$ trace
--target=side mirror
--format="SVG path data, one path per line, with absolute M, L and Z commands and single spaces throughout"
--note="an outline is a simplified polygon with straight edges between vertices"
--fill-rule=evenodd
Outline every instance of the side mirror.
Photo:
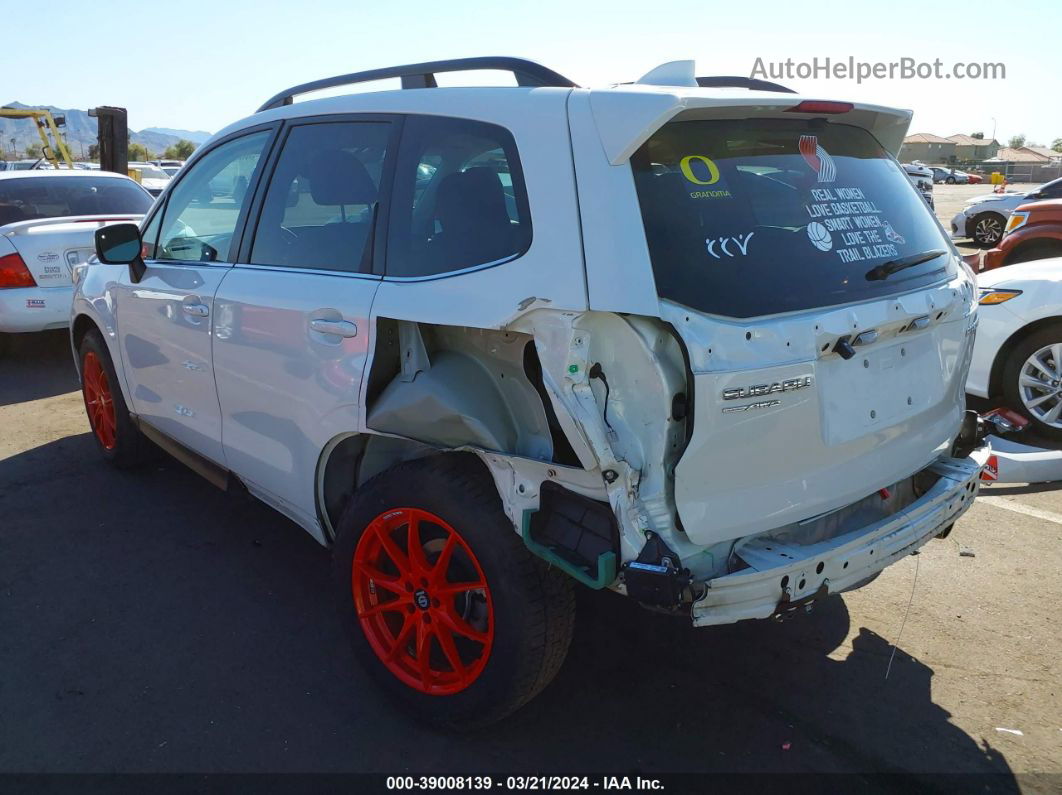
M 107 264 L 123 264 L 129 266 L 131 282 L 137 283 L 141 280 L 146 270 L 141 254 L 141 238 L 138 225 L 126 223 L 111 225 L 97 229 L 95 233 L 95 244 L 97 256 L 100 262 Z

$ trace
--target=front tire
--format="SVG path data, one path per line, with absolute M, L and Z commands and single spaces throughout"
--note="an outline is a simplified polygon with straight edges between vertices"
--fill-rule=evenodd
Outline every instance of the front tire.
M 1002 377 L 1004 398 L 1008 407 L 1016 410 L 1031 421 L 1033 430 L 1036 434 L 1057 442 L 1062 442 L 1062 324 L 1055 324 L 1028 335 L 1008 354 Z
M 1002 216 L 994 212 L 981 212 L 973 218 L 971 224 L 973 230 L 972 239 L 979 247 L 987 249 L 992 248 L 1001 240 L 1005 227 L 1005 221 Z
M 524 705 L 552 680 L 564 660 L 572 636 L 575 606 L 572 581 L 527 551 L 505 514 L 491 478 L 476 457 L 451 453 L 399 464 L 359 488 L 338 523 L 333 559 L 334 589 L 340 616 L 359 662 L 388 695 L 417 717 L 442 727 L 466 730 L 494 723 Z
M 128 468 L 139 464 L 143 457 L 146 441 L 130 417 L 108 349 L 102 337 L 94 328 L 86 334 L 79 346 L 80 370 L 84 402 L 89 421 L 97 446 L 105 460 L 117 468 Z

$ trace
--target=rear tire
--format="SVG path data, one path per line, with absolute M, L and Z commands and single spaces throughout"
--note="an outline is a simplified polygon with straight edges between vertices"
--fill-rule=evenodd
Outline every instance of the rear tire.
M 358 661 L 389 696 L 420 719 L 442 727 L 465 730 L 492 724 L 527 703 L 553 679 L 565 658 L 573 630 L 575 607 L 572 581 L 531 554 L 517 536 L 502 507 L 493 482 L 477 458 L 452 453 L 399 464 L 360 486 L 339 520 L 333 554 L 333 582 L 339 613 Z M 409 544 L 411 524 L 416 528 L 411 536 L 420 544 Z M 466 587 L 477 581 L 484 587 Z
M 6 357 L 10 350 L 10 335 L 5 333 L 0 332 L 0 358 Z
M 108 349 L 100 333 L 94 329 L 86 333 L 79 346 L 79 358 L 83 397 L 91 429 L 98 449 L 107 462 L 119 469 L 134 467 L 142 462 L 148 443 L 130 417 Z
M 1010 408 L 1017 411 L 1032 422 L 1031 431 L 1053 441 L 1062 442 L 1062 324 L 1055 324 L 1034 332 L 1023 339 L 1008 353 L 1002 376 L 1002 385 L 1005 403 Z M 1051 416 L 1056 406 L 1060 406 L 1057 417 Z M 1043 381 L 1043 386 L 1036 385 L 1032 379 Z M 1033 357 L 1037 357 L 1040 367 L 1032 362 Z M 1057 358 L 1053 354 L 1057 350 L 1059 354 Z M 1036 402 L 1041 398 L 1046 398 L 1041 402 Z

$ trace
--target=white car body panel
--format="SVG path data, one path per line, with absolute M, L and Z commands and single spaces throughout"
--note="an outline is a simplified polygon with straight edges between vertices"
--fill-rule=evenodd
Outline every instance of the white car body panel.
M 317 518 L 317 460 L 332 438 L 364 429 L 359 410 L 363 372 L 372 341 L 369 311 L 380 282 L 377 277 L 331 272 L 289 271 L 252 265 L 235 267 L 227 274 L 214 301 L 215 319 L 213 357 L 218 400 L 223 408 L 222 431 L 226 466 L 239 473 L 250 491 L 306 527 L 322 543 L 327 538 Z M 311 324 L 318 319 L 351 323 L 354 334 L 347 338 L 315 330 Z M 279 307 L 276 296 L 286 297 Z
M 94 230 L 112 223 L 139 222 L 141 215 L 103 215 L 31 220 L 0 226 L 0 255 L 17 252 L 36 281 L 37 287 L 0 289 L 0 332 L 34 332 L 68 327 L 73 289 L 71 279 L 72 268 L 94 255 Z
M 1048 258 L 1009 266 L 978 274 L 978 287 L 1021 290 L 1022 294 L 1001 304 L 981 307 L 979 314 L 980 322 L 965 391 L 980 397 L 990 397 L 991 375 L 1000 350 L 1010 338 L 1027 326 L 1038 321 L 1062 316 L 1062 258 Z
M 112 298 L 119 306 L 118 341 L 123 353 L 124 375 L 129 389 L 131 410 L 165 434 L 220 465 L 225 463 L 221 440 L 221 416 L 212 368 L 212 320 L 214 295 L 230 266 L 224 263 L 192 263 L 170 264 L 158 262 L 152 264 L 140 283 L 131 283 L 127 269 L 114 283 Z

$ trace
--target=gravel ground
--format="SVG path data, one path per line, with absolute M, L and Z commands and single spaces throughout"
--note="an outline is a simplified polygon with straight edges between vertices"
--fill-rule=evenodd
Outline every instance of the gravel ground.
M 695 631 L 678 621 L 649 613 L 610 593 L 581 592 L 575 642 L 558 680 L 525 710 L 488 732 L 459 736 L 431 731 L 392 711 L 354 664 L 333 615 L 328 592 L 328 553 L 290 522 L 260 504 L 224 494 L 165 456 L 139 473 L 118 473 L 99 461 L 88 430 L 64 333 L 20 339 L 0 371 L 0 772 L 525 772 L 883 772 L 993 775 L 961 783 L 978 789 L 1050 791 L 1062 783 L 1062 639 L 1052 616 L 1062 597 L 1062 495 L 1052 487 L 993 486 L 945 539 L 932 542 L 860 591 L 831 599 L 813 614 L 782 624 L 759 622 Z M 953 789 L 959 779 L 932 782 Z

